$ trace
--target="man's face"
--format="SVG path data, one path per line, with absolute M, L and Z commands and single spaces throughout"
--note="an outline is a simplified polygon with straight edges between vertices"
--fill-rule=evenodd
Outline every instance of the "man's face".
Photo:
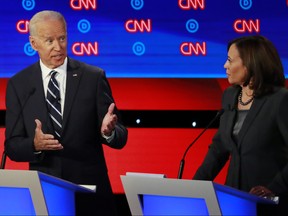
M 46 20 L 46 21 L 36 23 L 36 35 L 31 36 L 29 37 L 31 46 L 37 51 L 42 61 L 48 68 L 53 69 L 58 67 L 62 65 L 67 55 L 67 35 L 65 25 L 62 21 L 58 20 Z

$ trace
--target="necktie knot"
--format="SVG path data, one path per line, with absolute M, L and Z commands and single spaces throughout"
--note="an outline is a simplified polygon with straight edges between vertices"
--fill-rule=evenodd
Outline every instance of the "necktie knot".
M 52 76 L 52 75 L 57 73 L 57 71 L 53 70 L 52 71 L 51 70 L 49 74 Z
M 51 72 L 50 70 L 49 76 L 50 74 L 51 78 L 53 77 L 54 78 L 58 72 L 54 70 L 52 70 Z

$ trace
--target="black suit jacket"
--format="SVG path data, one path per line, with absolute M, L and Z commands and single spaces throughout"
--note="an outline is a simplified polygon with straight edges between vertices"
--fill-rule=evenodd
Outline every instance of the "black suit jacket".
M 102 143 L 107 144 L 113 148 L 120 149 L 126 144 L 128 132 L 124 126 L 118 121 L 115 132 L 115 137 L 112 142 L 108 144 L 102 137 L 100 133 L 100 128 L 104 115 L 107 113 L 109 105 L 114 102 L 109 84 L 102 69 L 68 58 L 66 91 L 63 121 L 63 133 L 60 142 L 65 148 L 60 151 L 44 151 L 40 154 L 36 154 L 33 145 L 33 141 L 36 125 L 34 120 L 37 118 L 42 122 L 42 129 L 44 133 L 49 133 L 53 134 L 53 127 L 47 112 L 40 66 L 38 62 L 18 73 L 10 79 L 7 86 L 6 101 L 6 141 L 5 145 L 7 154 L 13 161 L 23 161 L 30 162 L 30 169 L 38 170 L 63 179 L 79 184 L 90 184 L 97 185 L 97 192 L 111 190 L 108 178 L 107 169 L 103 152 Z M 116 113 L 119 118 L 119 114 L 116 108 Z
M 239 133 L 239 140 L 238 144 L 234 142 L 232 135 L 236 114 L 235 106 L 240 89 L 239 87 L 230 87 L 223 93 L 222 105 L 225 110 L 224 114 L 221 116 L 219 128 L 213 139 L 203 163 L 196 172 L 194 179 L 213 180 L 228 160 L 230 159 L 230 162 L 227 175 L 226 184 L 233 187 L 241 190 L 248 191 L 253 187 L 259 185 L 265 186 L 278 195 L 288 193 L 288 91 L 283 88 L 275 89 L 275 93 L 259 98 L 255 98 Z

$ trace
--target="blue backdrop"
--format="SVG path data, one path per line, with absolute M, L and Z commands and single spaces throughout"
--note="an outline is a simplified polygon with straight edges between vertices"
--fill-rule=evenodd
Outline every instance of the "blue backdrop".
M 72 57 L 102 67 L 107 73 L 107 77 L 124 77 L 203 78 L 221 78 L 226 77 L 223 65 L 227 58 L 226 45 L 229 40 L 243 35 L 260 34 L 269 38 L 277 47 L 282 59 L 287 77 L 288 73 L 288 4 L 286 0 L 222 0 L 218 1 L 212 0 L 102 0 L 51 0 L 47 1 L 39 0 L 10 0 L 1 3 L 0 16 L 2 21 L 0 39 L 0 77 L 10 77 L 28 65 L 38 60 L 38 55 L 30 47 L 28 38 L 27 23 L 36 12 L 43 10 L 57 10 L 65 16 L 68 27 L 68 54 Z

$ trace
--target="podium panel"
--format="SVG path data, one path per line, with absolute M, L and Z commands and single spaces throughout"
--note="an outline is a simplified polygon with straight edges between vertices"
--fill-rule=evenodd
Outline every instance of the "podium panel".
M 95 191 L 49 175 L 37 171 L 25 170 L 0 170 L 0 215 L 71 215 L 75 215 L 75 192 L 80 192 L 91 193 Z
M 222 185 L 209 181 L 171 179 L 140 176 L 135 175 L 131 176 L 120 176 L 132 215 L 202 215 L 226 215 L 232 216 L 247 215 L 245 216 L 257 215 L 257 203 L 272 204 L 276 204 L 274 201 L 258 197 L 245 192 L 240 191 L 233 188 Z
M 29 189 L 27 188 L 16 188 L 4 187 L 0 187 L 0 198 L 1 202 L 0 209 L 0 215 L 36 215 Z
M 199 198 L 181 197 L 157 195 L 150 195 L 144 194 L 146 195 L 142 195 L 143 203 L 143 207 L 142 205 L 143 211 L 143 215 L 200 215 L 209 215 L 207 207 L 204 199 Z

